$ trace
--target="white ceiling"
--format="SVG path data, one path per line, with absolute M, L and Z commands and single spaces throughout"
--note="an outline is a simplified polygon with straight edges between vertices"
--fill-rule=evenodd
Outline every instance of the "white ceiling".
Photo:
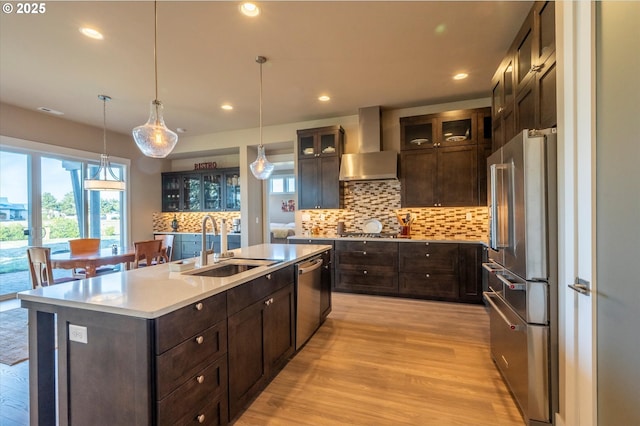
M 254 19 L 239 14 L 237 1 L 163 1 L 158 4 L 158 47 L 159 99 L 165 104 L 165 119 L 169 128 L 186 128 L 189 136 L 258 126 L 259 66 L 254 60 L 258 54 L 269 58 L 263 69 L 264 126 L 356 114 L 359 107 L 377 105 L 387 108 L 401 108 L 490 96 L 490 80 L 531 6 L 531 1 L 465 1 L 461 2 L 401 1 L 268 1 L 260 3 L 262 14 Z M 113 98 L 107 108 L 107 127 L 122 134 L 147 121 L 150 101 L 154 98 L 153 36 L 154 4 L 149 1 L 67 2 L 47 1 L 44 15 L 0 14 L 0 102 L 30 109 L 45 107 L 64 112 L 63 118 L 102 127 L 102 104 L 96 96 L 105 93 Z M 103 32 L 105 40 L 95 41 L 80 35 L 80 26 L 91 26 Z M 450 77 L 459 72 L 467 72 L 470 78 L 456 82 Z M 324 104 L 316 100 L 320 94 L 329 94 L 333 100 Z M 234 111 L 223 111 L 219 106 L 227 101 L 235 106 Z

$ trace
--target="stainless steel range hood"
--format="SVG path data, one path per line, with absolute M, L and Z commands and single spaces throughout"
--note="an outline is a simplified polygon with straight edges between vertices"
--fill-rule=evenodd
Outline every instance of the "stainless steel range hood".
M 353 154 L 344 154 L 342 157 L 339 178 L 340 181 L 353 181 L 397 179 L 397 152 L 393 151 L 381 151 L 381 139 L 380 106 L 359 108 L 359 143 L 357 153 Z

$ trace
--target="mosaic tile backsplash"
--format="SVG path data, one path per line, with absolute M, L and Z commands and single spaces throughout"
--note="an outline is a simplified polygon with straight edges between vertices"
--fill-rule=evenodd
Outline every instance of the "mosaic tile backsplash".
M 311 231 L 313 227 L 319 227 L 319 236 L 335 237 L 338 221 L 345 221 L 345 232 L 362 232 L 365 221 L 372 218 L 381 221 L 383 233 L 400 233 L 401 225 L 397 216 L 405 217 L 408 213 L 413 220 L 411 227 L 411 235 L 422 238 L 445 239 L 486 240 L 488 233 L 488 207 L 422 208 L 401 208 L 400 189 L 400 181 L 370 181 L 366 182 L 350 182 L 346 184 L 344 195 L 344 209 L 312 210 L 304 210 L 301 217 L 309 216 L 309 220 L 302 220 L 302 232 Z
M 203 217 L 207 214 L 211 214 L 217 222 L 218 226 L 220 226 L 222 218 L 226 219 L 227 229 L 229 232 L 234 218 L 240 218 L 240 212 L 236 211 L 232 212 L 203 212 L 199 213 L 193 212 L 163 213 L 158 212 L 153 214 L 153 232 L 174 232 L 170 225 L 175 217 L 178 223 L 178 227 L 177 232 L 194 233 L 200 233 L 201 231 Z

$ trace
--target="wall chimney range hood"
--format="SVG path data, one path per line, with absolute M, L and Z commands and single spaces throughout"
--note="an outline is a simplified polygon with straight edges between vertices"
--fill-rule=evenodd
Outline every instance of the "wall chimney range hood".
M 379 106 L 360 108 L 358 114 L 359 118 L 358 122 L 359 128 L 359 143 L 357 153 L 342 155 L 339 180 L 342 181 L 385 180 L 392 179 L 397 180 L 397 152 L 393 151 L 382 151 L 381 137 L 380 110 Z

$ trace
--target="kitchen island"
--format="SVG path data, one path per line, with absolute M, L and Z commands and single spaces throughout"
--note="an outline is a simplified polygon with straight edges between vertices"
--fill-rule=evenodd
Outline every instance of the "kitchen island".
M 331 247 L 324 245 L 300 245 L 265 244 L 233 250 L 236 259 L 265 259 L 274 260 L 227 277 L 198 276 L 191 271 L 177 271 L 178 263 L 158 265 L 20 293 L 21 305 L 29 310 L 29 336 L 31 424 L 121 424 L 132 425 L 201 423 L 222 424 L 235 417 L 286 363 L 295 350 L 294 264 L 321 254 L 328 257 Z M 58 350 L 56 368 L 56 329 Z M 209 255 L 209 263 L 213 263 L 214 255 Z

